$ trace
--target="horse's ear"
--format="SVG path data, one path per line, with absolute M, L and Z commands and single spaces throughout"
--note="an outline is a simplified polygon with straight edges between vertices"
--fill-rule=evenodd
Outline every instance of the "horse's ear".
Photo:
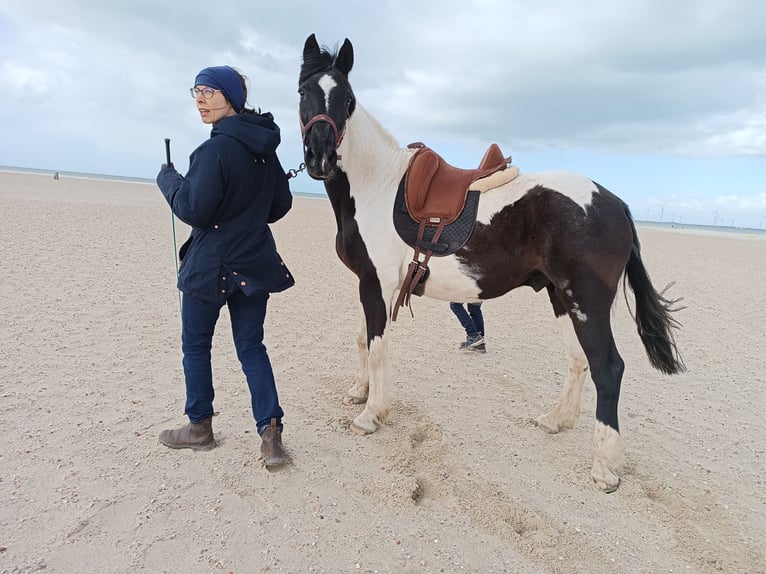
M 336 60 L 336 64 L 340 71 L 341 71 L 347 76 L 352 69 L 354 60 L 353 47 L 350 41 L 346 38 L 338 53 Z
M 314 33 L 312 33 L 306 40 L 304 45 L 303 54 L 303 60 L 306 60 L 308 56 L 315 55 L 319 53 L 320 49 Z

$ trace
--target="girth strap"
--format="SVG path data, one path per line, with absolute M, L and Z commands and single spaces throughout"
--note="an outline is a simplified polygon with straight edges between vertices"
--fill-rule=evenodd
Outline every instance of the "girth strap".
M 437 242 L 447 222 L 447 219 L 441 218 L 430 242 L 424 242 L 423 238 L 426 226 L 425 220 L 420 222 L 416 244 L 414 251 L 413 260 L 409 263 L 407 271 L 392 312 L 392 321 L 396 321 L 399 308 L 405 306 L 410 308 L 411 316 L 414 317 L 410 302 L 411 296 L 420 281 L 428 269 L 427 265 L 435 249 L 438 251 L 442 245 Z M 421 249 L 423 252 L 424 257 L 422 262 L 420 261 Z M 431 223 L 436 223 L 432 219 Z

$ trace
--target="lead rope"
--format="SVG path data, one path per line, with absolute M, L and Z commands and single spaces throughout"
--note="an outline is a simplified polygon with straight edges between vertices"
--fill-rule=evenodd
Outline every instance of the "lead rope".
M 286 173 L 288 179 L 290 179 L 297 176 L 298 174 L 306 169 L 306 165 L 305 163 L 301 163 L 297 169 L 292 169 L 288 170 L 287 175 Z

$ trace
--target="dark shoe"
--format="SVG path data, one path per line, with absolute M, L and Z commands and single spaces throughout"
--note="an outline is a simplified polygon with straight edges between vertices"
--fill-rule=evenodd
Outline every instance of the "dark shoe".
M 482 342 L 482 343 L 471 348 L 470 350 L 481 354 L 486 353 L 486 348 L 485 343 Z
M 458 350 L 472 350 L 476 347 L 484 343 L 484 339 L 482 335 L 478 335 L 474 337 L 468 337 L 465 342 L 461 343 Z
M 277 425 L 277 419 L 272 417 L 270 426 L 265 429 L 261 436 L 262 440 L 261 451 L 266 468 L 271 468 L 283 465 L 286 461 L 286 457 L 282 442 L 281 431 Z
M 210 450 L 216 446 L 212 430 L 212 418 L 209 418 L 199 423 L 190 423 L 185 426 L 178 429 L 170 430 L 163 430 L 159 436 L 159 441 L 170 448 L 177 449 L 187 448 L 204 451 Z

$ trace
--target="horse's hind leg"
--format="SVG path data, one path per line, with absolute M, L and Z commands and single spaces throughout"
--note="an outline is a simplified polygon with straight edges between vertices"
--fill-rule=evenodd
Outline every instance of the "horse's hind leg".
M 344 403 L 349 404 L 357 404 L 366 402 L 368 397 L 369 385 L 368 360 L 367 329 L 364 308 L 360 307 L 360 324 L 357 336 L 357 342 L 359 357 L 359 368 L 357 380 L 347 392 Z
M 593 439 L 593 463 L 591 475 L 598 488 L 606 492 L 612 492 L 618 487 L 620 480 L 619 475 L 624 465 L 624 443 L 619 433 L 618 414 L 618 404 L 624 363 L 617 350 L 610 324 L 610 309 L 616 290 L 616 281 L 614 288 L 609 289 L 599 277 L 580 277 L 571 290 L 562 294 L 562 298 L 572 319 L 574 329 L 587 358 L 592 377 L 597 391 L 596 416 Z
M 560 395 L 558 404 L 550 411 L 539 417 L 536 422 L 545 432 L 556 433 L 562 430 L 574 428 L 581 412 L 581 394 L 584 382 L 588 369 L 588 361 L 578 339 L 571 320 L 561 299 L 559 294 L 550 283 L 547 288 L 553 309 L 562 331 L 567 358 L 567 375 Z
M 619 431 L 618 418 L 617 418 L 619 394 L 624 363 L 617 350 L 609 328 L 609 342 L 595 344 L 597 348 L 593 350 L 590 356 L 591 374 L 597 390 L 596 416 L 593 439 L 593 463 L 591 475 L 598 488 L 606 492 L 613 492 L 619 485 L 620 480 L 619 475 L 624 467 L 624 443 Z

